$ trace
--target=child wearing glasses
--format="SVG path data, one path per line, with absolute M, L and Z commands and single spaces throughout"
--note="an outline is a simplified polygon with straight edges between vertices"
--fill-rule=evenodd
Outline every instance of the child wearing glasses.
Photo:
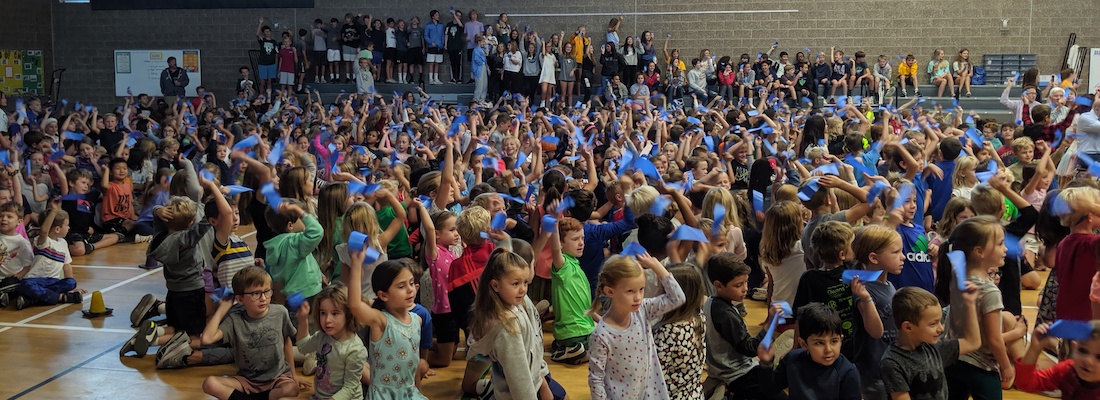
M 201 334 L 201 343 L 208 345 L 224 340 L 233 349 L 235 364 L 239 368 L 235 376 L 208 376 L 202 386 L 204 393 L 223 400 L 230 399 L 273 398 L 296 397 L 299 392 L 299 385 L 294 370 L 289 363 L 293 361 L 293 346 L 290 339 L 298 333 L 291 321 L 288 310 L 283 305 L 271 304 L 272 291 L 272 278 L 260 267 L 247 267 L 233 277 L 232 285 L 233 293 L 223 296 L 216 312 Z

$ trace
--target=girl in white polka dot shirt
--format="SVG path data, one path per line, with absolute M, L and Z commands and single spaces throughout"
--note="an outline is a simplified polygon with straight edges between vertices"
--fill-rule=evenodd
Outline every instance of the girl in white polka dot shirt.
M 635 258 L 618 256 L 610 258 L 606 261 L 599 276 L 598 292 L 611 299 L 611 305 L 599 322 L 590 338 L 589 384 L 593 400 L 612 399 L 664 399 L 669 397 L 653 338 L 652 326 L 662 315 L 684 303 L 685 296 L 681 288 L 659 261 L 646 253 Z M 644 298 L 646 280 L 641 267 L 651 269 L 663 286 L 665 294 L 654 298 Z M 593 305 L 592 315 L 598 314 L 599 302 Z

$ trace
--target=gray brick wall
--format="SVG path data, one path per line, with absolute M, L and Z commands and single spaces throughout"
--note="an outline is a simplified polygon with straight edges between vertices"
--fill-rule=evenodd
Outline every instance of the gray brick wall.
M 761 52 L 778 39 L 781 49 L 793 53 L 808 47 L 817 52 L 834 45 L 850 54 L 860 49 L 872 56 L 914 53 L 923 67 L 934 49 L 942 48 L 951 56 L 966 46 L 977 63 L 985 53 L 1036 53 L 1040 70 L 1049 75 L 1060 64 L 1068 34 L 1076 31 L 1080 45 L 1100 45 L 1100 33 L 1089 26 L 1100 14 L 1092 0 L 899 0 L 739 1 L 735 3 L 710 0 L 667 1 L 637 0 L 623 4 L 594 0 L 542 2 L 525 1 L 481 0 L 454 3 L 463 12 L 473 8 L 482 11 L 482 22 L 494 21 L 501 10 L 514 14 L 551 13 L 577 13 L 586 15 L 559 17 L 512 17 L 529 23 L 545 37 L 560 30 L 571 32 L 579 25 L 587 25 L 598 46 L 610 16 L 590 13 L 643 13 L 700 12 L 696 14 L 628 16 L 620 31 L 621 38 L 650 29 L 663 42 L 664 32 L 674 32 L 669 48 L 679 48 L 688 60 L 705 47 L 718 56 Z M 225 99 L 230 96 L 238 66 L 248 63 L 247 50 L 256 48 L 253 33 L 259 16 L 294 28 L 305 27 L 315 18 L 341 17 L 346 12 L 372 12 L 377 17 L 409 18 L 419 14 L 424 21 L 432 7 L 446 13 L 448 3 L 411 0 L 368 4 L 349 0 L 317 0 L 315 9 L 168 10 L 164 11 L 91 11 L 90 5 L 53 4 L 54 60 L 58 67 L 67 68 L 64 97 L 114 103 L 112 50 L 126 48 L 199 48 L 202 52 L 204 84 Z M 747 14 L 708 14 L 703 12 L 721 10 L 762 10 L 795 9 L 798 13 Z M 0 33 L 0 49 L 10 39 L 5 26 Z M 31 0 L 23 2 L 5 1 L 1 4 L 46 3 L 55 0 Z M 1009 19 L 1009 31 L 1001 32 L 1001 19 Z
M 42 50 L 44 55 L 43 79 L 46 81 L 43 90 L 48 90 L 50 75 L 54 65 L 52 35 L 51 37 L 52 23 L 49 12 L 54 5 L 54 0 L 0 0 L 0 17 L 4 18 L 0 26 L 0 50 Z

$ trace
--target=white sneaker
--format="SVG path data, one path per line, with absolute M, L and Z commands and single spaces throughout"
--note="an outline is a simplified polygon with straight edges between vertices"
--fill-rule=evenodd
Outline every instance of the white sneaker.
M 305 355 L 302 367 L 302 373 L 308 376 L 313 375 L 317 367 L 317 362 L 316 353 L 309 353 Z
M 134 243 L 145 243 L 150 242 L 153 237 L 152 235 L 143 235 L 137 234 L 134 239 Z

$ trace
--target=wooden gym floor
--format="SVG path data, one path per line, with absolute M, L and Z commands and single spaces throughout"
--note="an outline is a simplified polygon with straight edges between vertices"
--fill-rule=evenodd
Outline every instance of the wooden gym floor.
M 12 308 L 0 310 L 0 350 L 6 366 L 0 374 L 0 398 L 52 399 L 56 398 L 103 399 L 113 400 L 147 398 L 172 399 L 208 399 L 201 391 L 202 380 L 208 375 L 230 375 L 237 370 L 231 365 L 159 371 L 154 366 L 155 347 L 145 358 L 118 357 L 119 346 L 135 333 L 127 319 L 131 310 L 145 293 L 152 293 L 162 300 L 166 291 L 161 270 L 146 271 L 136 266 L 144 261 L 146 245 L 122 244 L 74 260 L 74 273 L 81 289 L 102 291 L 107 308 L 114 308 L 114 316 L 89 320 L 82 317 L 80 309 L 88 307 L 91 295 L 86 296 L 83 305 L 60 305 L 52 307 L 31 307 L 17 312 Z M 465 361 L 456 361 L 424 382 L 423 391 L 430 399 L 458 399 L 461 395 L 459 387 Z M 588 400 L 587 365 L 572 366 L 550 363 L 551 373 L 567 390 L 572 400 Z M 750 330 L 757 330 L 764 317 L 763 303 L 748 301 Z M 1036 291 L 1024 291 L 1025 313 L 1030 321 L 1034 321 Z M 1026 400 L 1046 398 L 1013 390 L 1005 392 L 1005 399 Z M 255 249 L 255 239 L 249 227 L 240 227 L 246 241 Z M 300 398 L 307 398 L 309 393 L 303 392 Z M 552 337 L 547 335 L 547 348 Z

